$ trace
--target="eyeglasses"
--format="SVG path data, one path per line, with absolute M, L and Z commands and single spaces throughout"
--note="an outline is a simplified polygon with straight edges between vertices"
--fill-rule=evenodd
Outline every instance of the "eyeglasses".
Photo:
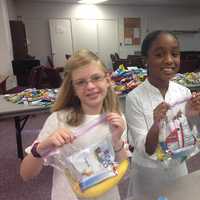
M 97 84 L 105 79 L 106 75 L 95 74 L 93 75 L 88 79 L 87 80 L 85 79 L 81 79 L 72 81 L 73 85 L 77 88 L 84 88 L 89 84 L 87 83 L 91 82 L 96 85 Z

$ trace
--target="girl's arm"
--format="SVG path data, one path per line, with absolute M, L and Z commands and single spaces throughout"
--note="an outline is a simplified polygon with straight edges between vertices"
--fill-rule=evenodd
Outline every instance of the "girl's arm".
M 36 150 L 39 155 L 44 155 L 44 152 L 49 152 L 49 150 L 57 148 L 62 146 L 65 144 L 72 143 L 75 138 L 71 133 L 70 135 L 70 131 L 65 128 L 60 128 L 54 132 L 46 139 L 39 143 Z M 41 158 L 37 158 L 32 155 L 32 153 L 31 153 L 27 155 L 23 160 L 20 167 L 20 174 L 24 180 L 28 180 L 39 174 L 42 168 L 43 164 L 43 159 Z
M 199 117 L 200 115 L 200 92 L 196 93 L 197 92 L 193 92 L 192 95 L 191 99 L 186 103 L 186 116 L 189 117 Z
M 146 139 L 145 145 L 146 153 L 150 155 L 154 154 L 155 151 L 158 143 L 159 137 L 159 123 L 154 123 L 148 132 Z
M 122 136 L 126 128 L 126 126 L 125 119 L 120 115 L 116 113 L 110 113 L 108 114 L 107 115 L 107 120 L 111 127 L 112 135 L 112 139 L 114 151 L 115 151 L 116 159 L 119 161 L 126 159 L 128 157 L 127 150 L 125 148 L 125 144 L 123 140 L 122 141 Z
M 168 103 L 163 102 L 160 104 L 154 109 L 153 114 L 154 123 L 153 124 L 148 132 L 146 139 L 145 145 L 146 153 L 150 155 L 154 154 L 155 151 L 157 147 L 159 139 L 159 136 L 160 124 L 163 119 L 165 119 L 166 115 L 167 112 L 170 107 Z
M 125 148 L 125 144 L 124 141 L 120 140 L 117 142 L 119 144 L 114 143 L 116 144 L 113 144 L 116 158 L 117 161 L 121 161 L 127 158 L 128 158 L 128 153 L 126 152 L 129 150 Z
M 43 166 L 43 159 L 41 158 L 37 158 L 33 157 L 33 156 L 31 153 L 27 155 L 23 160 L 20 167 L 20 174 L 24 181 L 26 181 L 38 175 L 40 172 Z

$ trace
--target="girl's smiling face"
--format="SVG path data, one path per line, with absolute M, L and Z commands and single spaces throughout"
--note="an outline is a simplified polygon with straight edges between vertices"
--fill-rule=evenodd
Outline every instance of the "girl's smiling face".
M 178 42 L 174 36 L 166 33 L 161 33 L 152 43 L 151 47 L 149 48 L 146 60 L 148 69 L 149 71 L 149 81 L 153 83 L 158 84 L 166 83 L 179 71 L 180 63 L 180 51 Z
M 100 64 L 95 61 L 93 61 L 89 64 L 81 67 L 77 69 L 72 72 L 72 83 L 76 94 L 80 100 L 82 108 L 85 114 L 99 114 L 101 111 L 104 99 L 106 97 L 107 93 L 108 87 L 110 87 L 110 78 L 105 73 L 101 67 Z

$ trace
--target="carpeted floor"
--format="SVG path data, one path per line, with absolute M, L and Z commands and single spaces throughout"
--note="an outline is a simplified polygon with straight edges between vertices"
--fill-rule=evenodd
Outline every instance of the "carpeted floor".
M 16 148 L 15 131 L 14 122 L 12 119 L 0 121 L 1 136 L 0 143 L 0 200 L 50 200 L 51 180 L 52 168 L 47 168 L 36 178 L 28 182 L 23 182 L 19 175 L 19 171 L 20 161 L 17 157 Z M 37 135 L 39 130 L 42 126 L 43 123 L 47 116 L 43 114 L 44 115 L 38 116 L 34 116 L 29 119 L 24 129 L 23 138 L 23 146 L 25 147 L 31 143 Z
M 20 161 L 17 157 L 16 150 L 16 146 L 15 131 L 14 122 L 11 118 L 7 120 L 0 121 L 1 136 L 0 143 L 0 200 L 50 200 L 51 183 L 52 169 L 50 168 L 45 168 L 38 177 L 28 182 L 23 182 L 19 175 L 19 171 Z M 39 130 L 42 126 L 45 120 L 48 115 L 43 113 L 42 115 L 32 116 L 28 121 L 25 127 L 22 135 L 23 137 L 23 146 L 25 147 L 32 143 L 37 135 Z M 188 162 L 188 167 L 190 172 L 200 169 L 200 154 L 192 158 Z M 124 198 L 128 183 L 127 179 L 120 184 L 120 192 L 122 196 L 122 200 L 126 199 Z

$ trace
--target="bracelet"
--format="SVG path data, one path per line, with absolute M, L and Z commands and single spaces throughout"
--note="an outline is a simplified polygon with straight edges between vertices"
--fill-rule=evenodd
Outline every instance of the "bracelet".
M 33 157 L 38 158 L 42 158 L 42 156 L 38 153 L 37 149 L 39 142 L 35 142 L 32 147 L 31 150 L 31 154 L 32 152 Z
M 32 155 L 37 158 L 44 158 L 50 154 L 54 149 L 50 148 L 49 148 L 45 150 L 43 150 L 39 152 L 38 153 L 37 148 L 40 142 L 36 140 L 36 141 L 33 142 L 31 150 Z
M 122 141 L 122 144 L 120 148 L 118 149 L 114 149 L 114 152 L 117 153 L 121 151 L 124 147 L 124 141 Z

